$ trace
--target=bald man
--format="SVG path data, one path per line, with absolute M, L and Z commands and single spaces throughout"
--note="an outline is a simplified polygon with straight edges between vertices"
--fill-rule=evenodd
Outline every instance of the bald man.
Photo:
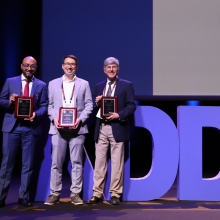
M 40 124 L 42 116 L 47 113 L 48 97 L 47 87 L 45 83 L 34 77 L 34 75 L 37 69 L 37 62 L 33 57 L 29 56 L 24 58 L 21 64 L 22 75 L 7 79 L 2 89 L 0 96 L 0 108 L 4 109 L 4 118 L 2 127 L 3 137 L 2 153 L 3 155 L 0 172 L 0 208 L 5 206 L 5 200 L 7 196 L 12 176 L 12 174 L 18 152 L 21 150 L 22 156 L 21 185 L 19 191 L 18 204 L 27 207 L 33 206 L 29 200 L 29 190 L 30 182 L 33 170 L 33 160 L 36 144 L 41 134 L 41 128 Z M 31 96 L 34 100 L 33 106 L 34 111 L 32 116 L 20 119 L 14 117 L 14 111 L 15 97 L 17 96 Z

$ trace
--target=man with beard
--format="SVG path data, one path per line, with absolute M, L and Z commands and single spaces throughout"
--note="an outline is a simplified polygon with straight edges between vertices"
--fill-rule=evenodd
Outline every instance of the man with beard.
M 5 112 L 2 129 L 3 133 L 3 142 L 2 151 L 3 155 L 0 173 L 0 207 L 5 206 L 5 200 L 7 196 L 17 155 L 21 148 L 22 158 L 21 183 L 19 193 L 18 204 L 27 207 L 33 206 L 29 200 L 29 190 L 30 182 L 33 170 L 35 147 L 41 133 L 41 127 L 40 122 L 41 118 L 47 111 L 48 100 L 47 87 L 45 83 L 34 77 L 34 75 L 37 69 L 37 62 L 33 57 L 29 56 L 23 59 L 21 66 L 22 74 L 19 76 L 7 79 L 2 89 L 0 96 L 0 108 L 4 109 Z M 27 96 L 33 97 L 34 101 L 33 106 L 33 112 L 32 116 L 23 119 L 14 117 L 15 99 L 16 96 Z
M 93 107 L 92 97 L 89 84 L 88 82 L 76 76 L 76 71 L 78 68 L 78 59 L 73 55 L 66 55 L 63 60 L 62 67 L 64 74 L 59 78 L 50 81 L 48 86 L 49 98 L 48 113 L 51 123 L 49 133 L 52 137 L 52 159 L 50 183 L 51 192 L 47 200 L 44 204 L 47 205 L 54 205 L 55 203 L 59 203 L 62 186 L 62 170 L 67 150 L 69 147 L 71 166 L 72 166 L 71 175 L 71 184 L 70 191 L 71 203 L 75 205 L 83 205 L 83 200 L 79 197 L 82 189 L 82 176 L 83 160 L 82 155 L 84 148 L 85 135 L 88 131 L 86 121 L 92 111 Z M 70 127 L 66 128 L 62 128 L 59 118 L 59 110 L 61 107 L 68 108 L 76 108 L 76 119 Z

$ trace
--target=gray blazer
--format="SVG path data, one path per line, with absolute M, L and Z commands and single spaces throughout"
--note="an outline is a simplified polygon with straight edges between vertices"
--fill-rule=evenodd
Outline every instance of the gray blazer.
M 88 127 L 87 129 L 86 119 L 90 116 L 88 115 L 92 112 L 93 106 L 92 97 L 90 87 L 88 82 L 80 78 L 76 77 L 75 81 L 74 98 L 74 104 L 77 109 L 77 118 L 81 119 L 82 122 L 79 129 L 77 129 L 78 133 L 79 134 L 83 134 L 88 133 Z M 59 108 L 63 106 L 62 93 L 62 88 L 61 90 L 62 82 L 62 77 L 53 80 L 49 82 L 48 91 L 49 102 L 48 109 L 48 114 L 51 122 L 50 125 L 49 134 L 56 134 L 58 131 L 56 127 L 53 122 L 53 119 L 59 117 Z

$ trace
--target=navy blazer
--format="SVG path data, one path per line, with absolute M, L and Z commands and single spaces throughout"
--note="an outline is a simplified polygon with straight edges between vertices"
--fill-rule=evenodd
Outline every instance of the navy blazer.
M 116 142 L 121 142 L 128 141 L 129 139 L 130 130 L 128 117 L 132 115 L 136 109 L 134 91 L 132 83 L 126 80 L 124 80 L 118 77 L 117 79 L 115 91 L 114 96 L 117 96 L 118 100 L 118 112 L 120 120 L 117 120 L 111 121 L 112 128 L 113 134 L 114 137 Z M 103 91 L 106 84 L 106 81 L 102 81 L 95 86 L 94 91 L 93 97 L 94 101 L 94 105 L 95 109 L 100 107 L 96 105 L 95 101 L 95 97 L 102 95 L 103 95 Z M 99 134 L 100 122 L 100 121 L 97 117 L 96 122 L 94 137 L 94 140 L 97 142 Z
M 2 91 L 0 95 L 0 108 L 4 108 L 5 112 L 2 128 L 2 131 L 7 132 L 11 132 L 17 120 L 18 119 L 14 117 L 14 108 L 10 106 L 9 107 L 9 102 L 10 96 L 14 93 L 20 95 L 22 86 L 21 83 L 21 76 L 17 76 L 17 77 L 8 78 L 5 83 L 2 89 Z M 37 135 L 41 134 L 41 130 L 40 119 L 42 115 L 46 114 L 47 110 L 48 100 L 48 95 L 46 83 L 45 83 L 34 77 L 33 80 L 32 88 L 30 96 L 34 97 L 34 112 L 36 113 L 36 117 L 33 122 L 30 123 L 30 125 L 31 131 L 33 135 Z

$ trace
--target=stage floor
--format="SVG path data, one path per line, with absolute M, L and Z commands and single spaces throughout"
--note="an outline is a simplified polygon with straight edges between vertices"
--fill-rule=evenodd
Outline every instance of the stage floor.
M 133 220 L 131 219 L 140 220 L 144 219 L 151 220 L 215 220 L 219 219 L 220 213 L 220 202 L 204 202 L 178 201 L 176 198 L 176 184 L 174 184 L 170 190 L 162 197 L 153 201 L 139 202 L 123 202 L 118 206 L 112 206 L 106 200 L 102 203 L 91 205 L 84 204 L 80 206 L 76 206 L 70 203 L 69 193 L 70 179 L 65 176 L 63 183 L 63 187 L 61 199 L 61 202 L 52 206 L 47 206 L 42 203 L 44 202 L 35 202 L 33 207 L 29 208 L 24 208 L 17 205 L 17 200 L 19 184 L 19 179 L 13 179 L 6 202 L 6 207 L 0 209 L 0 220 L 20 220 L 27 219 L 34 220 L 32 219 L 41 220 L 55 220 L 59 219 L 66 220 L 82 220 L 86 219 L 93 220 L 106 220 L 110 219 L 125 220 Z

